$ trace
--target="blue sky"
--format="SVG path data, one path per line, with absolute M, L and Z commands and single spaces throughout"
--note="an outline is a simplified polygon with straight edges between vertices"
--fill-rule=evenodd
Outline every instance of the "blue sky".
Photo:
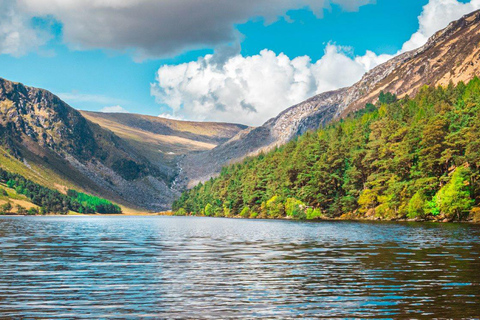
M 0 56 L 0 77 L 47 89 L 59 95 L 76 108 L 97 111 L 106 107 L 120 106 L 129 112 L 153 115 L 172 114 L 179 118 L 201 120 L 214 120 L 219 121 L 236 119 L 224 116 L 196 117 L 194 107 L 184 110 L 184 100 L 199 98 L 175 90 L 177 102 L 168 101 L 160 94 L 152 94 L 151 84 L 158 83 L 157 72 L 164 65 L 176 66 L 203 58 L 224 45 L 239 46 L 240 52 L 236 52 L 227 57 L 238 55 L 246 57 L 259 55 L 262 50 L 268 49 L 277 55 L 283 53 L 290 59 L 306 56 L 310 57 L 312 64 L 323 57 L 328 43 L 340 48 L 341 53 L 351 58 L 365 55 L 368 49 L 377 55 L 385 54 L 392 55 L 400 51 L 402 47 L 419 28 L 419 17 L 429 0 L 378 0 L 354 10 L 344 5 L 332 4 L 320 14 L 308 8 L 286 10 L 288 18 L 278 16 L 274 22 L 265 22 L 265 18 L 248 17 L 238 25 L 233 18 L 233 37 L 225 40 L 206 39 L 204 45 L 198 45 L 198 41 L 188 49 L 188 43 L 182 43 L 177 50 L 173 41 L 172 52 L 160 52 L 157 57 L 149 51 L 158 49 L 147 48 L 150 53 L 139 58 L 134 46 L 114 48 L 116 44 L 109 43 L 103 47 L 102 42 L 77 45 L 73 39 L 66 40 L 64 21 L 40 11 L 35 18 L 34 7 L 28 14 L 29 23 L 48 31 L 48 41 L 44 40 L 43 44 L 20 54 L 8 54 L 6 48 Z M 279 110 L 275 109 L 268 113 L 257 112 L 262 121 Z M 259 118 L 253 114 L 250 118 L 238 118 L 240 122 L 258 125 L 249 119 Z M 305 91 L 303 95 L 315 93 L 320 89 L 316 87 Z M 225 102 L 213 108 L 225 113 Z M 253 110 L 259 110 L 253 98 L 249 100 Z M 176 111 L 171 104 L 178 104 Z M 290 105 L 281 105 L 280 110 Z M 165 73 L 166 77 L 174 75 Z M 458 1 L 452 0 L 453 5 Z M 300 95 L 297 100 L 304 97 Z

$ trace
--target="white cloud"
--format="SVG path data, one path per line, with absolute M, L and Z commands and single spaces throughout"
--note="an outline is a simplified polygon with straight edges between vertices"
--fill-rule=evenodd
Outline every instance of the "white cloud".
M 418 48 L 427 42 L 428 38 L 432 36 L 436 32 L 444 28 L 452 21 L 458 20 L 460 18 L 464 15 L 476 10 L 480 9 L 480 0 L 472 0 L 467 3 L 463 3 L 456 0 L 430 0 L 428 4 L 424 6 L 421 14 L 418 18 L 419 22 L 419 28 L 403 46 L 401 52 L 404 52 Z
M 129 112 L 119 105 L 114 105 L 116 106 L 111 106 L 102 108 L 100 111 L 100 112 L 107 113 L 129 113 Z
M 157 116 L 160 118 L 163 118 L 173 120 L 183 121 L 184 119 L 181 117 L 177 117 L 172 115 L 172 114 L 167 113 L 163 113 Z
M 278 17 L 285 16 L 289 10 L 308 8 L 318 16 L 322 15 L 324 10 L 336 3 L 346 10 L 353 11 L 364 5 L 375 2 L 372 0 L 245 0 L 239 1 L 195 0 L 42 0 L 2 0 L 21 8 L 23 14 L 33 17 L 52 17 L 61 23 L 64 40 L 74 49 L 87 49 L 98 48 L 134 52 L 136 58 L 172 56 L 187 50 L 217 46 L 226 43 L 239 41 L 239 34 L 234 26 L 257 17 L 264 18 L 267 23 L 275 21 Z
M 18 57 L 24 55 L 30 51 L 36 50 L 47 42 L 51 36 L 46 32 L 33 27 L 31 24 L 30 17 L 22 12 L 18 6 L 15 0 L 2 0 L 0 3 L 0 54 L 7 54 Z
M 176 65 L 162 66 L 157 73 L 157 81 L 152 86 L 151 91 L 158 103 L 169 105 L 174 115 L 193 120 L 206 120 L 244 123 L 250 125 L 260 125 L 286 108 L 319 93 L 353 84 L 367 71 L 388 60 L 395 55 L 378 55 L 368 50 L 365 55 L 353 57 L 348 48 L 328 44 L 324 56 L 313 64 L 307 56 L 291 59 L 283 54 L 278 54 L 266 49 L 258 55 L 244 57 L 238 54 L 226 57 L 221 52 L 201 58 L 197 61 Z M 402 47 L 398 54 L 420 47 L 437 31 L 447 26 L 449 22 L 458 19 L 463 15 L 480 8 L 480 0 L 473 0 L 468 3 L 462 3 L 456 0 L 430 0 L 419 17 L 419 29 Z
M 307 55 L 291 59 L 283 54 L 278 54 L 266 49 L 257 55 L 246 57 L 235 55 L 225 60 L 223 64 L 216 63 L 220 59 L 214 55 L 208 55 L 193 62 L 170 66 L 163 66 L 158 70 L 157 81 L 152 87 L 152 93 L 159 103 L 167 104 L 173 111 L 173 116 L 196 120 L 239 122 L 251 125 L 259 125 L 291 105 L 298 103 L 318 93 L 350 85 L 359 79 L 368 68 L 387 60 L 389 56 L 377 56 L 370 51 L 363 57 L 351 58 L 349 49 L 330 44 L 326 47 L 324 56 L 313 64 Z

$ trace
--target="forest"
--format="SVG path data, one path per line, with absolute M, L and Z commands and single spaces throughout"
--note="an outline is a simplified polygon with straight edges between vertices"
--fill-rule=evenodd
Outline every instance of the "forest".
M 399 99 L 393 94 L 382 92 L 375 105 L 369 104 L 362 110 L 315 132 L 310 132 L 268 153 L 248 158 L 241 163 L 225 167 L 218 178 L 212 179 L 183 193 L 172 207 L 177 215 L 197 215 L 254 218 L 291 218 L 295 219 L 346 218 L 398 220 L 403 219 L 457 221 L 471 219 L 480 215 L 480 78 L 475 78 L 467 84 L 460 82 L 456 86 L 451 83 L 445 87 L 423 87 L 414 98 L 406 97 Z
M 68 189 L 67 195 L 63 194 L 56 190 L 51 189 L 38 184 L 25 178 L 19 174 L 11 173 L 0 168 L 0 182 L 6 184 L 7 187 L 15 190 L 17 194 L 24 195 L 40 208 L 28 213 L 35 214 L 44 214 L 49 213 L 66 214 L 70 211 L 81 213 L 122 213 L 121 208 L 107 200 Z M 7 203 L 6 209 L 11 208 Z

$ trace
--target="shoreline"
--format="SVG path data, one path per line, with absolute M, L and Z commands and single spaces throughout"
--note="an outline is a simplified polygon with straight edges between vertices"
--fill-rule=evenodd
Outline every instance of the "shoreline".
M 7 216 L 12 217 L 10 216 L 19 217 L 72 217 L 94 217 L 115 216 L 159 216 L 162 214 L 156 213 L 135 213 L 113 214 L 88 214 L 76 213 L 72 213 L 70 214 L 47 214 L 43 215 L 37 214 L 38 215 L 18 214 L 4 214 L 0 215 L 0 217 Z
M 428 223 L 438 223 L 442 224 L 451 223 L 457 223 L 480 224 L 480 220 L 472 220 L 474 219 L 467 220 L 455 221 L 443 219 L 380 219 L 358 218 L 349 217 L 306 219 L 294 219 L 286 217 L 282 218 L 246 218 L 237 216 L 233 217 L 222 217 L 199 215 L 190 215 L 176 216 L 170 211 L 163 212 L 150 213 L 146 212 L 129 212 L 121 214 L 91 214 L 71 213 L 63 215 L 59 214 L 33 215 L 5 214 L 0 216 L 11 217 L 29 217 L 27 216 L 36 217 L 110 217 L 129 216 L 127 217 L 138 216 L 138 217 L 147 216 L 182 217 L 192 217 L 215 218 L 231 219 L 252 220 L 252 221 L 259 220 L 266 221 L 270 220 L 275 221 L 312 222 L 328 222 L 339 221 L 362 222 L 405 222 Z
M 429 223 L 459 223 L 480 224 L 480 220 L 463 220 L 459 221 L 442 219 L 380 219 L 358 218 L 350 217 L 328 218 L 306 219 L 295 219 L 287 217 L 279 218 L 246 218 L 238 216 L 230 217 L 222 217 L 199 215 L 184 215 L 178 217 L 194 217 L 217 218 L 232 219 L 253 220 L 274 220 L 285 221 L 308 222 L 337 221 L 365 222 L 406 222 Z M 160 213 L 157 215 L 164 216 L 176 216 L 171 214 L 164 214 Z

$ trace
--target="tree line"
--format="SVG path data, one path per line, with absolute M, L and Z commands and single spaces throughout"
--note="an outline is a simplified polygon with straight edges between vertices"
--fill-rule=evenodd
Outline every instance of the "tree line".
M 0 168 L 0 182 L 4 183 L 8 187 L 15 190 L 19 194 L 25 195 L 31 202 L 40 207 L 36 212 L 30 212 L 33 214 L 37 213 L 44 214 L 49 213 L 66 214 L 70 211 L 74 211 L 80 213 L 122 213 L 121 208 L 107 200 L 92 196 L 69 189 L 67 195 L 60 193 L 59 191 L 48 188 L 29 180 L 18 174 L 12 173 Z M 7 203 L 4 209 L 12 209 Z
M 289 217 L 298 219 L 333 218 L 344 215 L 360 218 L 365 217 L 383 219 L 433 219 L 464 220 L 479 214 L 480 188 L 480 80 L 476 77 L 467 84 L 460 82 L 456 86 L 451 83 L 446 87 L 423 87 L 414 98 L 406 97 L 399 99 L 393 94 L 381 92 L 377 102 L 341 120 L 315 132 L 310 132 L 272 151 L 223 168 L 220 176 L 183 193 L 173 205 L 173 210 L 179 215 L 233 216 L 269 218 Z

